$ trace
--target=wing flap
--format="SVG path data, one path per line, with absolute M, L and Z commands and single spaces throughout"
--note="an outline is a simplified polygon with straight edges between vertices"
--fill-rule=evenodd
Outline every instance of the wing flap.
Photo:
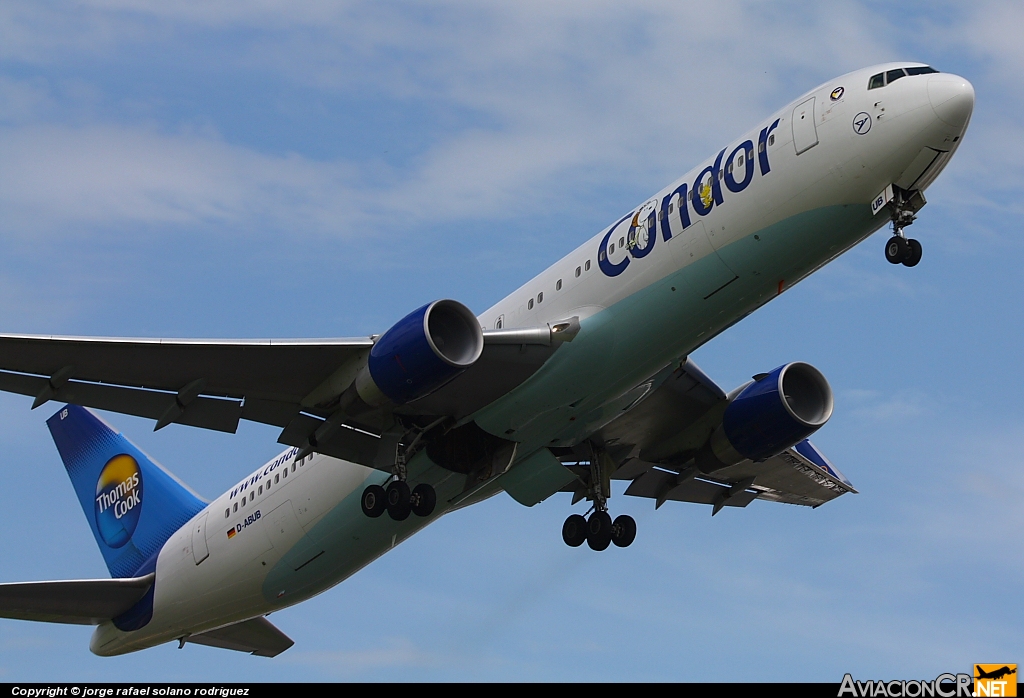
M 291 647 L 295 643 L 263 616 L 246 621 L 187 637 L 186 642 L 237 651 L 246 652 L 257 656 L 274 657 Z
M 758 496 L 758 492 L 743 488 L 733 491 L 730 485 L 701 478 L 681 478 L 678 474 L 657 469 L 651 469 L 635 480 L 627 489 L 625 494 L 633 496 L 652 498 L 660 503 L 666 501 L 676 501 L 715 505 L 720 503 L 724 506 L 745 507 Z
M 146 593 L 152 585 L 155 575 L 151 574 L 136 578 L 29 582 L 0 584 L 0 617 L 15 619 L 72 624 L 96 625 L 122 614 L 134 606 Z
M 634 473 L 645 467 L 634 479 L 626 491 L 628 495 L 652 498 L 660 502 L 668 500 L 715 504 L 723 489 L 743 485 L 743 492 L 734 491 L 724 499 L 724 506 L 744 506 L 754 499 L 816 507 L 847 493 L 858 493 L 851 484 L 808 440 L 761 462 L 746 461 L 715 471 L 710 475 L 699 474 L 695 477 L 687 477 L 688 471 L 684 469 L 682 475 L 668 471 L 662 466 L 637 460 L 628 461 L 624 466 Z
M 158 420 L 176 405 L 176 394 L 102 384 L 68 381 L 57 390 L 50 393 L 52 400 Z M 175 419 L 176 423 L 231 433 L 235 432 L 242 413 L 241 403 L 237 400 L 195 397 Z M 0 371 L 0 390 L 31 396 L 38 396 L 49 384 L 46 378 Z

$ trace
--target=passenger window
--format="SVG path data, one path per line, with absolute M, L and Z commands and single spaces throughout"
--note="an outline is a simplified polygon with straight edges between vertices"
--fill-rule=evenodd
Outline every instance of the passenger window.
M 276 474 L 275 477 L 274 482 L 276 483 L 274 484 L 279 483 L 280 478 L 280 474 Z
M 884 74 L 880 73 L 871 77 L 869 83 L 868 89 L 870 90 L 882 87 L 885 85 L 884 78 Z
M 609 246 L 608 253 L 611 254 L 614 252 L 615 248 L 615 243 L 611 243 Z
M 758 147 L 758 152 L 762 154 L 765 150 L 765 146 L 764 142 L 759 142 Z
M 670 203 L 668 209 L 669 214 L 673 213 L 674 209 L 674 203 Z
M 225 510 L 225 518 L 228 518 L 230 515 L 230 508 L 229 508 Z
M 624 237 L 620 237 L 619 242 L 619 246 L 620 248 L 624 247 Z
M 527 307 L 532 310 L 534 306 L 534 301 L 532 298 L 528 301 L 528 305 Z
M 538 304 L 542 302 L 543 300 L 543 292 L 540 292 L 537 297 L 537 300 Z
M 503 315 L 500 315 L 496 321 L 495 324 L 495 329 L 499 329 L 499 330 L 503 328 Z
M 262 495 L 263 493 L 263 485 L 260 485 L 258 489 L 258 494 Z
M 285 478 L 287 477 L 289 471 L 286 468 L 283 472 L 282 476 Z M 292 469 L 294 470 L 294 462 L 292 465 Z
M 243 508 L 246 504 L 247 499 L 245 498 L 244 497 L 241 501 L 241 505 Z
M 561 290 L 562 286 L 562 281 L 560 278 L 556 283 L 556 291 Z
M 578 278 L 581 274 L 581 268 L 578 266 L 575 271 L 575 276 Z
M 887 72 L 886 76 L 888 85 L 890 84 L 906 75 L 903 69 L 895 69 Z
M 773 135 L 769 136 L 768 143 L 769 147 L 770 146 L 774 145 L 775 139 L 774 133 Z
M 587 271 L 589 271 L 591 266 L 591 264 L 590 260 L 587 260 L 585 264 L 584 270 Z
M 233 506 L 233 511 L 236 512 L 237 512 L 238 508 L 238 502 L 235 502 Z
M 251 492 L 249 496 L 249 501 L 251 502 L 254 500 L 255 496 L 255 492 Z
M 659 210 L 658 213 L 658 220 L 663 220 L 664 215 L 664 211 L 663 210 Z

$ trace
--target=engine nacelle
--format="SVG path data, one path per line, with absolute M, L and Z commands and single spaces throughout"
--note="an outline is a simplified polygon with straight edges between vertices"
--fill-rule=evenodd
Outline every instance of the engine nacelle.
M 706 474 L 746 459 L 760 461 L 777 454 L 808 437 L 827 422 L 833 411 L 834 399 L 830 386 L 820 371 L 807 363 L 795 362 L 779 367 L 744 387 L 730 402 L 723 416 L 722 422 L 696 457 L 696 464 Z
M 474 364 L 483 351 L 483 332 L 476 318 L 468 308 L 454 300 L 439 300 L 421 307 L 398 322 L 378 339 L 371 350 L 366 365 L 356 377 L 355 386 L 360 398 L 369 405 L 376 406 L 389 402 L 403 404 L 424 396 L 439 388 Z

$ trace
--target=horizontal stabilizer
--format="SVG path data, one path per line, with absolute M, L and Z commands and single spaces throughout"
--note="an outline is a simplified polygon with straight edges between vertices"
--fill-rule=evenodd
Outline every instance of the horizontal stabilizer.
M 257 656 L 273 657 L 283 652 L 295 643 L 263 616 L 246 621 L 199 634 L 188 636 L 186 642 L 250 653 Z
M 134 578 L 29 582 L 0 584 L 0 617 L 15 619 L 72 624 L 96 625 L 120 615 L 132 608 L 146 593 L 153 584 L 155 574 L 151 573 L 145 576 Z

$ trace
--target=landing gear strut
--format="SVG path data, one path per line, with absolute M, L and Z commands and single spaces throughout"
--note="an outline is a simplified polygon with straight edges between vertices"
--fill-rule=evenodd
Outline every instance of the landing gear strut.
M 578 514 L 571 514 L 563 524 L 562 531 L 563 540 L 568 546 L 579 547 L 585 540 L 591 549 L 599 551 L 607 549 L 612 542 L 618 547 L 628 547 L 636 537 L 636 524 L 633 518 L 625 514 L 617 517 L 613 521 L 607 510 L 607 497 L 610 492 L 610 471 L 612 467 L 607 455 L 592 452 L 590 463 L 590 474 L 587 498 L 594 502 L 592 514 L 587 518 Z
M 893 235 L 886 243 L 885 252 L 886 259 L 892 264 L 902 264 L 908 267 L 916 266 L 920 262 L 922 255 L 922 246 L 918 240 L 905 238 L 904 228 L 912 224 L 916 218 L 915 210 L 910 204 L 905 191 L 895 188 L 894 197 L 891 203 Z

